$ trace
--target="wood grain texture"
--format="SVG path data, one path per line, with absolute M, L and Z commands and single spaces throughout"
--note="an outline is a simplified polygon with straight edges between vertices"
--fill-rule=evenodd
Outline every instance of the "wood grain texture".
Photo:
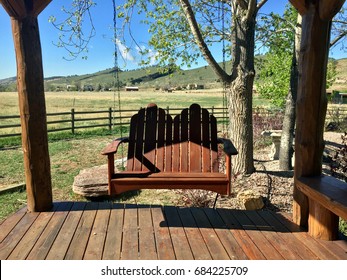
M 46 259 L 53 260 L 74 259 L 78 260 L 89 259 L 99 260 L 101 255 L 103 260 L 136 260 L 140 259 L 161 260 L 191 259 L 202 260 L 216 259 L 235 260 L 254 259 L 258 260 L 271 259 L 294 259 L 313 260 L 317 259 L 332 260 L 336 259 L 347 260 L 347 244 L 346 240 L 328 241 L 315 239 L 291 220 L 291 216 L 287 213 L 276 213 L 269 211 L 245 211 L 230 209 L 192 208 L 183 208 L 171 206 L 159 206 L 111 203 L 105 202 L 96 203 L 92 202 L 54 202 L 54 209 L 50 212 L 37 212 L 27 213 L 19 212 L 17 221 L 0 243 L 0 259 Z M 9 222 L 5 220 L 0 226 L 0 232 L 13 222 L 14 216 L 8 218 Z
M 41 48 L 38 21 L 36 17 L 29 16 L 21 19 L 11 18 L 14 43 L 16 52 L 17 70 L 17 84 L 19 99 L 19 106 L 21 119 L 22 139 L 27 195 L 28 211 L 46 211 L 52 209 L 52 194 L 51 179 L 50 160 L 48 148 L 48 142 L 45 99 L 44 92 L 44 83 Z
M 322 170 L 322 155 L 324 147 L 323 135 L 327 104 L 326 89 L 326 73 L 328 57 L 330 27 L 331 23 L 320 18 L 317 7 L 319 1 L 314 4 L 310 3 L 308 6 L 308 11 L 303 15 L 302 24 L 302 38 L 300 50 L 299 67 L 298 93 L 297 100 L 297 112 L 295 139 L 295 179 L 304 176 L 317 176 L 321 174 Z M 293 215 L 294 221 L 299 225 L 307 227 L 308 221 L 308 199 L 296 186 L 296 180 L 294 190 Z

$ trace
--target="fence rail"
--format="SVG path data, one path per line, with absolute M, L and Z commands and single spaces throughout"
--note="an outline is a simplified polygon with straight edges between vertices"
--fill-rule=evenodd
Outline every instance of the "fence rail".
M 123 110 L 121 111 L 110 108 L 108 110 L 88 111 L 76 111 L 74 108 L 67 112 L 47 113 L 47 128 L 49 133 L 64 131 L 69 131 L 73 134 L 75 134 L 77 130 L 99 128 L 104 127 L 111 131 L 117 127 L 121 126 L 126 127 L 130 125 L 130 119 L 132 115 L 136 113 L 139 109 L 129 110 Z M 11 115 L 9 116 L 0 116 L 0 138 L 15 136 L 21 136 L 20 123 L 20 115 Z M 205 108 L 215 116 L 219 124 L 227 123 L 228 117 L 228 113 L 227 108 L 217 107 Z M 347 109 L 339 108 L 329 108 L 327 114 L 327 121 L 334 121 L 335 118 L 341 119 L 347 119 Z M 254 108 L 252 113 L 263 116 L 270 116 L 274 114 L 274 110 L 269 110 L 265 108 Z M 179 114 L 183 108 L 175 108 L 167 107 L 166 109 L 167 113 L 174 115 Z
M 121 111 L 110 108 L 108 110 L 88 111 L 76 111 L 76 109 L 72 109 L 68 112 L 47 113 L 47 128 L 49 133 L 64 131 L 69 131 L 73 134 L 75 134 L 77 130 L 86 129 L 101 128 L 103 127 L 111 130 L 121 126 L 126 127 L 130 125 L 130 120 L 131 116 L 137 113 L 138 109 L 130 110 L 123 110 Z M 21 136 L 20 125 L 20 115 L 12 115 L 10 116 L 0 116 L 0 138 L 17 136 Z M 228 116 L 227 112 L 227 108 L 215 107 L 206 108 L 210 113 L 214 115 L 219 123 L 226 121 Z M 176 108 L 166 107 L 166 111 L 172 115 L 179 114 L 183 108 Z

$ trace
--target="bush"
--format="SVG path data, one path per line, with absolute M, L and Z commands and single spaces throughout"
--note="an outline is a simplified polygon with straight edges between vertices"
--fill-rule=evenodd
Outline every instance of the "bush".
M 278 110 L 276 111 L 272 111 L 260 108 L 258 108 L 254 111 L 253 116 L 253 126 L 254 146 L 256 147 L 260 147 L 265 146 L 271 144 L 271 141 L 265 137 L 261 136 L 262 131 L 267 130 L 281 130 L 282 128 L 284 115 L 282 111 Z
M 345 133 L 341 136 L 342 141 L 342 145 L 335 153 L 332 158 L 332 162 L 330 164 L 330 168 L 333 176 L 337 178 L 341 179 L 347 182 L 347 132 L 343 132 Z

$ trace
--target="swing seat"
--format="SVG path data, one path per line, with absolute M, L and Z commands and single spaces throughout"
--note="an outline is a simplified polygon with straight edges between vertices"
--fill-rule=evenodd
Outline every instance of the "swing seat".
M 140 109 L 131 119 L 129 137 L 125 137 L 114 140 L 101 153 L 108 156 L 108 175 L 109 195 L 116 195 L 130 190 L 147 189 L 200 189 L 213 191 L 225 195 L 230 195 L 231 177 L 231 155 L 237 155 L 237 150 L 229 139 L 217 138 L 217 125 L 216 118 L 197 104 L 192 104 L 189 108 L 183 109 L 181 113 L 173 118 L 155 104 L 149 104 L 147 108 Z M 115 172 L 114 163 L 114 155 L 117 151 L 121 143 L 128 143 L 128 153 L 125 171 Z M 219 172 L 218 144 L 223 144 L 224 148 L 226 169 L 224 174 Z

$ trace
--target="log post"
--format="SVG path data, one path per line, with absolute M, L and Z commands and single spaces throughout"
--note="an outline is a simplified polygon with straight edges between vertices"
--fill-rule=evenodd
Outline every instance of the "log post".
M 326 73 L 329 49 L 330 31 L 331 21 L 322 20 L 319 15 L 319 1 L 311 1 L 308 5 L 308 9 L 303 16 L 302 25 L 302 39 L 300 51 L 299 68 L 298 94 L 297 101 L 297 113 L 295 143 L 295 179 L 304 176 L 317 176 L 321 174 L 322 170 L 322 157 L 324 146 L 323 138 L 325 117 L 327 108 L 326 85 Z M 295 181 L 294 186 L 293 221 L 299 225 L 307 227 L 309 207 L 308 199 L 302 192 L 297 189 Z
M 44 89 L 44 83 L 41 48 L 37 16 L 28 14 L 23 17 L 11 18 L 17 65 L 17 82 L 22 131 L 22 144 L 24 155 L 24 161 L 26 182 L 28 211 L 46 211 L 52 208 L 52 191 L 51 182 L 50 161 L 48 147 L 48 143 Z

